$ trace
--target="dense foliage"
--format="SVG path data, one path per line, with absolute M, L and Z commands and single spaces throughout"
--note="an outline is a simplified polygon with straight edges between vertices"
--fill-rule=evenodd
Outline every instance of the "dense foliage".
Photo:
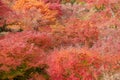
M 0 0 L 0 80 L 120 80 L 120 14 L 120 0 Z

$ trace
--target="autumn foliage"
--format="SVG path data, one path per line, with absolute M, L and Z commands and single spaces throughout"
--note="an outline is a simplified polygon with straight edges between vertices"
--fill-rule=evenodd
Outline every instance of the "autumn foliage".
M 120 40 L 120 0 L 0 0 L 0 80 L 120 80 Z
M 102 68 L 104 65 L 104 61 L 100 55 L 96 53 L 87 51 L 87 50 L 76 48 L 67 48 L 69 49 L 64 50 L 66 49 L 62 49 L 59 51 L 55 51 L 51 54 L 52 55 L 48 57 L 48 61 L 47 61 L 49 66 L 48 73 L 50 74 L 51 78 L 51 80 L 58 80 L 56 79 L 63 80 L 96 80 L 94 79 L 98 80 L 102 73 Z

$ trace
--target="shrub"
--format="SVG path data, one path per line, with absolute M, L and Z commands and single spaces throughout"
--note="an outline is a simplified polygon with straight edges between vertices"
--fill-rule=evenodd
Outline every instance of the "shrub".
M 49 57 L 48 55 L 48 59 L 47 61 L 49 66 L 48 71 L 47 69 L 49 75 L 50 75 L 51 80 L 58 80 L 56 79 L 63 80 L 93 80 L 97 79 L 98 80 L 100 77 L 102 73 L 101 70 L 102 65 L 103 67 L 103 62 L 102 58 L 99 54 L 92 52 L 89 51 L 84 49 L 74 48 L 69 48 L 67 49 L 61 49 L 60 51 L 58 50 L 54 51 Z
M 27 32 L 16 33 L 12 33 L 7 35 L 2 39 L 0 41 L 0 79 L 7 79 L 14 78 L 18 76 L 25 76 L 29 77 L 29 74 L 37 70 L 36 69 L 36 68 L 41 69 L 39 70 L 44 69 L 46 63 L 45 62 L 45 56 L 46 56 L 45 52 L 47 49 L 47 48 L 49 49 L 51 41 L 49 35 L 45 33 L 41 33 L 32 31 L 25 31 Z M 28 70 L 28 74 L 27 72 Z
M 88 47 L 91 47 L 94 43 L 95 42 L 97 41 L 99 34 L 99 32 L 97 28 L 94 24 L 95 23 L 93 23 L 89 21 L 82 21 L 78 19 L 71 19 L 70 21 L 66 22 L 66 26 L 60 25 L 58 24 L 51 27 L 52 29 L 52 33 L 54 40 L 55 45 L 73 45 L 77 44 L 84 45 Z
M 61 13 L 60 11 L 60 7 L 56 5 L 57 6 L 53 8 L 52 4 L 53 5 L 55 4 L 45 3 L 44 2 L 40 0 L 41 1 L 35 0 L 18 0 L 14 2 L 15 3 L 11 5 L 11 8 L 13 12 L 11 17 L 11 15 L 9 15 L 7 20 L 7 24 L 11 24 L 7 26 L 9 27 L 8 28 L 12 29 L 12 27 L 17 27 L 22 29 L 23 30 L 28 30 L 35 29 L 35 30 L 39 28 L 37 27 L 46 26 L 54 23 L 60 14 Z
M 5 23 L 5 19 L 4 18 L 8 13 L 10 11 L 9 7 L 6 6 L 8 5 L 6 5 L 0 0 L 0 28 L 1 26 L 2 28 Z

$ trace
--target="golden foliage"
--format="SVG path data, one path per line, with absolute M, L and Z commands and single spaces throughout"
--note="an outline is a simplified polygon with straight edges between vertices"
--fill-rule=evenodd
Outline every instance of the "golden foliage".
M 15 10 L 20 11 L 29 11 L 31 9 L 36 8 L 38 11 L 42 16 L 42 18 L 43 20 L 54 21 L 56 20 L 56 17 L 58 12 L 55 10 L 50 10 L 49 5 L 50 4 L 45 4 L 43 1 L 39 0 L 40 1 L 36 0 L 17 0 L 13 6 L 11 7 Z

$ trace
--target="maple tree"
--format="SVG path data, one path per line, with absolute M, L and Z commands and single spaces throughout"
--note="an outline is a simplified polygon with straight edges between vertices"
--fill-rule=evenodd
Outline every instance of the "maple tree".
M 119 16 L 120 10 L 120 0 L 0 0 L 0 80 L 111 80 L 115 80 L 120 79 L 119 75 L 120 71 L 120 14 Z

